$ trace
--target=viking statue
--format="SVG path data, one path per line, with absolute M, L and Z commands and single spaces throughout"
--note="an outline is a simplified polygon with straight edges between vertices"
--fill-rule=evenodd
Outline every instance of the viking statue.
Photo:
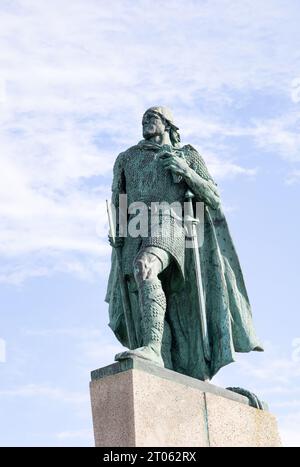
M 109 324 L 119 341 L 129 349 L 116 355 L 115 359 L 139 358 L 201 380 L 209 380 L 224 366 L 234 361 L 235 352 L 263 351 L 253 326 L 251 309 L 239 262 L 220 203 L 217 186 L 210 174 L 202 157 L 192 145 L 181 146 L 179 131 L 170 112 L 166 107 L 152 107 L 145 112 L 142 121 L 144 139 L 118 156 L 113 169 L 112 203 L 116 211 L 116 235 L 109 240 L 113 247 L 111 270 L 109 278 L 106 300 L 109 304 Z M 197 202 L 203 204 L 203 241 L 194 243 L 192 247 L 187 247 L 187 227 L 182 220 L 188 217 L 192 225 L 196 224 L 195 212 Z M 137 206 L 145 207 L 138 223 L 148 222 L 148 230 L 133 235 L 129 224 L 137 226 Z M 188 206 L 192 207 L 189 216 L 177 209 L 162 210 L 156 207 L 162 203 L 172 206 Z M 126 213 L 119 202 L 126 196 L 128 207 Z

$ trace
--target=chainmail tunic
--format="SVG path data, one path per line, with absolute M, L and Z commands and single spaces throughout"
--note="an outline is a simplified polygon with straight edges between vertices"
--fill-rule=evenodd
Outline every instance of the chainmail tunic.
M 128 206 L 135 202 L 143 202 L 148 208 L 148 235 L 143 237 L 139 236 L 135 238 L 128 236 L 124 239 L 124 245 L 122 251 L 123 263 L 123 273 L 132 274 L 134 258 L 142 247 L 151 246 L 161 248 L 172 255 L 184 278 L 185 234 L 181 219 L 182 213 L 180 212 L 180 220 L 178 220 L 172 210 L 156 215 L 152 207 L 152 220 L 151 216 L 151 203 L 159 203 L 166 202 L 170 204 L 178 202 L 183 206 L 187 186 L 185 182 L 174 183 L 171 172 L 165 170 L 159 159 L 157 145 L 141 142 L 118 156 L 114 169 L 113 192 L 113 203 L 118 206 L 118 195 L 126 192 L 128 199 Z M 202 158 L 192 146 L 186 145 L 182 149 L 185 159 L 194 170 L 207 180 L 211 180 Z M 128 216 L 128 222 L 135 217 L 136 213 Z M 162 228 L 157 235 L 155 232 L 155 228 Z

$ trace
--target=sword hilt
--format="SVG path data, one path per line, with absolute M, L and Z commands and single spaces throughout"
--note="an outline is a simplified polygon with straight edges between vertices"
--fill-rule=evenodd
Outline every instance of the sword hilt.
M 193 199 L 195 196 L 193 192 L 189 189 L 188 188 L 185 194 L 185 198 L 187 201 L 187 210 L 185 207 L 185 213 L 184 211 L 185 216 L 185 220 L 188 224 L 186 228 L 186 232 L 187 232 L 189 237 L 191 238 L 194 236 L 195 232 L 193 232 L 192 226 L 198 225 L 199 221 L 195 216 L 193 205 Z
M 192 200 L 195 196 L 193 192 L 189 189 L 188 189 L 185 194 L 185 198 L 189 200 Z

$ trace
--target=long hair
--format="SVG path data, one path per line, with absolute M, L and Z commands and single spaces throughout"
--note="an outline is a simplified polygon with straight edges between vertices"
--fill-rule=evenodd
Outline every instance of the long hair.
M 179 130 L 173 126 L 173 125 L 168 122 L 170 124 L 170 128 L 169 132 L 170 140 L 172 144 L 175 148 L 179 148 L 180 146 L 180 137 Z

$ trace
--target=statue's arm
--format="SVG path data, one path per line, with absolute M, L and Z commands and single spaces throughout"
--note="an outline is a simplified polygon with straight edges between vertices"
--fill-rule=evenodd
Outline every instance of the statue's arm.
M 119 154 L 114 164 L 113 171 L 112 194 L 112 202 L 117 210 L 118 206 L 119 208 L 119 195 L 121 194 L 125 194 L 126 192 L 126 183 L 124 169 L 124 156 L 122 152 L 121 154 Z
M 199 200 L 205 202 L 211 207 L 215 209 L 219 208 L 221 203 L 219 194 L 217 188 L 216 184 L 210 175 L 204 160 L 202 157 L 194 147 L 190 145 L 186 145 L 183 149 L 186 154 L 187 158 L 188 165 L 184 178 L 187 184 Z
M 115 208 L 116 214 L 116 238 L 114 244 L 111 238 L 109 238 L 109 241 L 112 247 L 123 247 L 124 238 L 118 236 L 120 228 L 119 227 L 119 221 L 121 217 L 119 211 L 119 195 L 126 193 L 126 183 L 124 169 L 124 157 L 122 152 L 117 158 L 114 164 L 113 171 L 112 194 L 111 201 Z
M 204 201 L 212 208 L 217 209 L 220 205 L 220 198 L 215 184 L 208 171 L 203 159 L 197 151 L 190 145 L 186 145 L 182 149 L 185 157 L 180 157 L 180 156 L 168 151 L 161 155 L 161 162 L 164 168 L 178 175 L 182 176 L 189 187 L 200 201 Z
M 216 186 L 213 181 L 202 178 L 193 168 L 189 167 L 185 173 L 184 178 L 187 184 L 193 192 L 197 198 L 207 203 L 211 207 L 215 209 L 220 208 L 220 198 Z

